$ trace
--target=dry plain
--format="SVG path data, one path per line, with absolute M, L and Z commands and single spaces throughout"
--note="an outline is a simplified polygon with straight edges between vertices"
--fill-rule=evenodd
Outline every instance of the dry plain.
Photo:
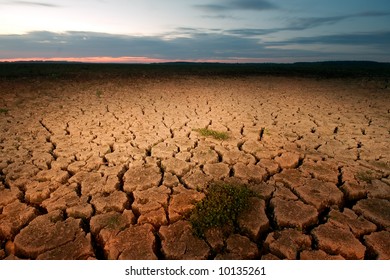
M 173 78 L 128 77 L 63 80 L 40 78 L 0 80 L 0 259 L 390 259 L 390 89 L 364 79 L 321 79 L 298 77 L 254 76 L 233 77 L 184 75 Z M 222 181 L 230 184 L 247 185 L 255 194 L 249 199 L 248 208 L 238 216 L 238 226 L 233 229 L 211 228 L 202 239 L 194 235 L 187 217 L 198 202 L 204 198 L 211 183 Z M 227 139 L 218 139 L 200 134 L 200 128 L 226 133 Z

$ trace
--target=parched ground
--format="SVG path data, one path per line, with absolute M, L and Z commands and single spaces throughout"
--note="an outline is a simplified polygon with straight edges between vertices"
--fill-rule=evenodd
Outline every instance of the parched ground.
M 232 78 L 183 76 L 174 78 L 123 78 L 74 80 L 38 79 L 0 80 L 0 259 L 349 259 L 390 259 L 390 91 L 360 79 L 320 79 L 272 77 L 265 76 Z M 210 183 L 220 181 L 248 185 L 257 195 L 250 198 L 250 206 L 239 218 L 239 226 L 236 230 L 215 229 L 208 231 L 204 240 L 194 236 L 188 217 L 195 204 L 203 198 Z M 229 134 L 227 141 L 199 135 L 198 128 L 206 128 Z

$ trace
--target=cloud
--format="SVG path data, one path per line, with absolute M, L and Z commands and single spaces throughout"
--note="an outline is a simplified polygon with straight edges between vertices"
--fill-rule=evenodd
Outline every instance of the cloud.
M 195 5 L 193 6 L 201 10 L 208 12 L 219 12 L 227 10 L 229 10 L 229 7 L 225 5 L 211 4 L 206 4 L 202 5 Z
M 0 40 L 2 43 L 0 47 L 1 59 L 39 57 L 148 57 L 157 59 L 180 60 L 202 60 L 219 59 L 223 60 L 235 57 L 248 58 L 261 58 L 265 57 L 270 58 L 280 56 L 280 52 L 278 53 L 272 50 L 267 50 L 256 40 L 249 38 L 238 38 L 234 36 L 223 34 L 216 31 L 208 32 L 201 30 L 181 28 L 176 33 L 185 32 L 186 37 L 175 37 L 168 39 L 164 36 L 129 36 L 89 32 L 76 32 L 56 33 L 43 31 L 37 32 L 33 32 L 23 35 L 0 35 Z
M 366 11 L 368 12 L 364 12 L 356 14 L 356 15 L 365 16 L 373 17 L 388 16 L 390 15 L 390 12 L 373 11 Z
M 237 8 L 235 9 L 252 10 L 264 10 L 277 9 L 278 7 L 274 4 L 270 3 L 269 1 L 263 0 L 236 0 L 230 2 L 232 7 Z
M 265 35 L 277 32 L 285 29 L 283 28 L 278 28 L 262 29 L 246 28 L 248 29 L 243 28 L 245 29 L 233 29 L 225 30 L 225 33 L 232 35 L 243 37 L 249 37 Z
M 303 61 L 340 59 L 390 61 L 390 55 L 387 50 L 390 43 L 390 31 L 384 32 L 349 34 L 339 34 L 323 36 L 303 37 L 298 37 L 282 41 L 264 42 L 256 38 L 229 34 L 217 29 L 212 30 L 189 28 L 178 28 L 175 32 L 157 36 L 131 36 L 89 32 L 77 32 L 73 31 L 62 33 L 57 33 L 42 31 L 28 33 L 24 35 L 0 35 L 0 60 L 37 58 L 69 58 L 73 60 L 91 58 L 97 61 L 107 57 L 114 61 L 137 61 L 137 58 L 149 59 L 149 61 L 175 61 L 179 60 L 196 61 L 231 61 L 235 60 L 244 62 L 257 61 Z M 266 32 L 260 29 L 250 31 L 258 34 Z M 236 34 L 244 33 L 249 31 L 237 29 Z M 348 50 L 354 45 L 354 53 Z M 326 48 L 330 45 L 333 45 L 332 50 Z M 321 44 L 322 48 L 314 47 Z
M 339 16 L 325 17 L 313 17 L 299 18 L 291 21 L 290 26 L 288 30 L 302 30 L 316 27 L 324 25 L 334 24 L 348 19 L 366 17 L 376 17 L 389 16 L 390 12 L 367 11 L 369 12 L 364 12 L 360 13 L 343 15 Z
M 283 41 L 279 43 L 271 43 L 274 44 L 286 45 L 289 44 L 322 44 L 345 45 L 355 45 L 370 46 L 375 45 L 382 46 L 385 50 L 386 46 L 390 46 L 390 31 L 385 31 L 381 32 L 360 33 L 350 34 L 343 34 L 329 35 L 319 36 L 303 37 L 299 37 Z
M 219 12 L 235 10 L 253 10 L 260 11 L 273 9 L 277 9 L 278 7 L 274 4 L 268 1 L 264 0 L 233 0 L 223 4 L 212 4 L 194 5 L 194 7 L 207 12 Z
M 311 28 L 318 27 L 324 25 L 334 24 L 336 23 L 352 17 L 353 16 L 335 16 L 331 17 L 315 17 L 299 18 L 291 21 L 289 27 L 284 30 L 303 30 Z
M 231 19 L 236 20 L 241 20 L 241 18 L 230 15 L 218 14 L 214 15 L 203 15 L 202 18 L 217 19 L 226 19 L 233 20 Z
M 10 5 L 19 5 L 30 6 L 43 7 L 54 8 L 61 7 L 60 5 L 52 4 L 50 3 L 30 1 L 6 1 L 5 4 Z
M 288 20 L 288 24 L 284 27 L 263 29 L 254 28 L 232 29 L 225 30 L 225 33 L 236 36 L 255 37 L 279 32 L 284 31 L 303 31 L 309 29 L 318 27 L 323 26 L 335 24 L 342 21 L 353 18 L 368 17 L 376 17 L 389 16 L 390 12 L 369 11 L 369 12 L 337 16 L 325 17 L 306 17 L 296 18 Z

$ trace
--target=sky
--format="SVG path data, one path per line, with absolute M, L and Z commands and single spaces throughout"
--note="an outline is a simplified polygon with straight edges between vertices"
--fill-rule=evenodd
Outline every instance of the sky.
M 14 1 L 0 0 L 0 61 L 41 60 L 60 60 L 94 62 L 141 63 L 176 61 L 243 63 L 250 62 L 278 62 L 287 63 L 300 61 L 363 60 L 390 62 L 390 0 L 384 0 L 82 0 L 58 0 Z

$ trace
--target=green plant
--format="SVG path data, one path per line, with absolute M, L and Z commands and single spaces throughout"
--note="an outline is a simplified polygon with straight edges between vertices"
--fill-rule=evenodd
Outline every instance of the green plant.
M 204 237 L 205 231 L 210 228 L 217 227 L 222 227 L 226 225 L 237 227 L 237 220 L 240 213 L 248 207 L 248 203 L 249 197 L 255 194 L 245 186 L 239 186 L 222 183 L 223 184 L 212 184 L 207 190 L 205 198 L 199 201 L 191 213 L 189 220 L 193 228 L 194 234 L 199 237 Z
M 0 113 L 6 114 L 10 111 L 9 110 L 8 108 L 0 108 Z
M 374 179 L 374 175 L 372 171 L 368 170 L 366 171 L 361 171 L 357 172 L 355 177 L 359 180 L 362 181 L 366 182 L 367 183 L 372 183 L 370 182 Z
M 389 168 L 390 166 L 387 162 L 377 161 L 372 162 L 373 165 L 380 168 Z
M 213 130 L 206 128 L 202 128 L 198 129 L 195 129 L 193 130 L 199 133 L 203 136 L 209 136 L 219 140 L 225 140 L 229 138 L 228 134 L 225 132 L 221 132 Z
M 100 97 L 104 94 L 103 93 L 101 90 L 97 90 L 95 94 L 98 98 L 102 98 Z
M 121 219 L 119 215 L 112 215 L 114 216 L 110 216 L 107 221 L 107 228 L 111 229 L 115 229 L 119 226 L 121 225 Z

